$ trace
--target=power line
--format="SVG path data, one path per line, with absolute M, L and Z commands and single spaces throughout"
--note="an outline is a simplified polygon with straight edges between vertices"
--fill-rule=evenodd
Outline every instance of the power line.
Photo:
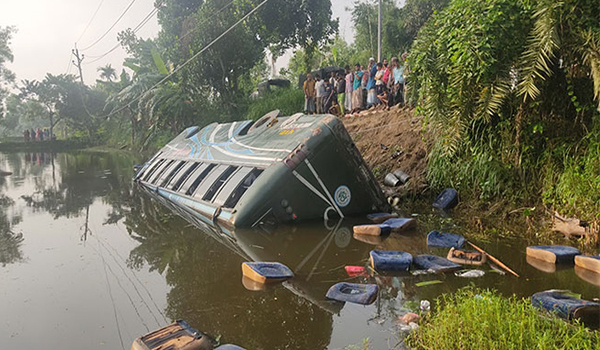
M 137 0 L 132 0 L 122 13 L 117 19 L 110 27 L 107 31 L 94 42 L 90 45 L 82 49 L 82 50 L 86 50 L 94 46 L 104 38 L 118 23 L 128 11 Z
M 69 74 L 72 62 L 71 57 L 71 55 L 69 55 L 69 58 L 67 66 L 65 70 L 65 74 Z
M 89 58 L 94 58 L 94 60 L 84 63 L 87 65 L 91 64 L 100 60 L 116 50 L 118 48 L 122 45 L 119 42 L 109 50 L 103 54 L 94 56 L 86 56 Z M 153 16 L 158 12 L 158 8 L 154 8 L 133 30 L 134 34 L 141 29 L 144 25 L 148 23 Z
M 100 60 L 116 50 L 122 44 L 118 43 L 104 54 L 95 56 L 86 56 L 89 58 L 94 58 L 94 60 L 84 63 L 84 65 L 88 65 L 96 62 Z M 145 17 L 139 25 L 134 28 L 133 32 L 136 33 L 149 21 L 151 17 L 155 15 L 159 11 L 158 6 L 149 15 Z M 195 28 L 189 31 L 179 38 L 179 44 L 186 37 L 196 32 L 199 28 L 197 25 Z M 212 14 L 213 17 L 220 13 L 233 4 L 235 0 L 233 0 Z M 158 5 L 161 6 L 164 2 Z
M 270 0 L 265 0 L 258 5 L 225 31 L 215 39 L 186 61 L 181 65 L 175 69 L 173 71 L 151 87 L 143 92 L 140 96 L 136 98 L 120 108 L 112 112 L 105 116 L 105 118 L 109 117 L 129 107 L 133 103 L 138 101 L 142 99 L 145 94 L 149 91 L 153 89 L 167 80 L 201 54 L 207 50 L 218 41 L 250 16 Z
M 87 31 L 91 24 L 95 18 L 101 7 L 104 2 L 104 0 L 101 0 L 99 4 L 91 18 L 85 28 L 76 41 L 77 42 L 82 38 Z
M 189 35 L 192 34 L 198 30 L 199 28 L 197 25 L 195 28 L 184 34 L 184 35 L 179 38 L 179 39 L 180 44 L 182 40 Z M 212 15 L 213 17 L 221 12 L 233 4 L 235 0 L 233 0 L 227 4 L 217 11 Z

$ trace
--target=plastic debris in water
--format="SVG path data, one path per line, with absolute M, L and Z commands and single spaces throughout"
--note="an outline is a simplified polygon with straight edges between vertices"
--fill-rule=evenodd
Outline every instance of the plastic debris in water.
M 407 325 L 405 324 L 401 324 L 400 327 L 399 327 L 402 332 L 406 332 L 408 333 L 417 330 L 419 327 L 417 323 L 412 322 Z
M 368 276 L 368 274 L 364 266 L 345 266 L 345 269 L 349 277 L 364 276 Z
M 481 270 L 475 270 L 463 270 L 455 272 L 455 275 L 459 277 L 468 278 L 475 278 L 480 277 L 485 275 L 485 272 Z
M 430 309 L 430 302 L 427 300 L 421 300 L 420 305 L 420 309 L 423 311 L 429 311 Z
M 501 275 L 503 275 L 507 274 L 498 267 L 492 264 L 490 264 L 490 266 L 492 270 L 489 272 L 492 272 L 497 273 Z
M 439 280 L 430 280 L 432 281 L 428 281 L 420 282 L 416 283 L 415 286 L 419 287 L 431 285 L 436 284 L 440 284 L 443 282 Z
M 414 313 L 410 312 L 399 318 L 399 320 L 405 324 L 408 324 L 418 322 L 418 321 L 420 318 L 420 316 Z

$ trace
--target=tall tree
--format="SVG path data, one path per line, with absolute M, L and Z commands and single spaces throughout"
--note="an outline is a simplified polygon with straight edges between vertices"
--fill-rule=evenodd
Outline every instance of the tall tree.
M 451 0 L 406 0 L 403 7 L 399 8 L 393 0 L 383 0 L 382 39 L 383 57 L 399 56 L 409 49 L 422 26 L 427 22 L 432 15 L 447 6 Z M 357 60 L 366 61 L 369 56 L 375 56 L 377 51 L 377 32 L 378 20 L 377 5 L 372 2 L 356 0 L 351 8 L 352 18 L 355 29 L 354 43 L 358 53 Z
M 20 97 L 31 99 L 40 103 L 45 106 L 49 123 L 48 123 L 51 133 L 58 122 L 62 120 L 72 127 L 81 130 L 87 131 L 89 138 L 93 139 L 96 135 L 99 125 L 102 120 L 99 116 L 105 114 L 103 111 L 106 98 L 104 92 L 90 89 L 86 86 L 82 86 L 74 75 L 57 75 L 47 74 L 45 78 L 41 81 L 23 81 L 21 89 Z
M 112 66 L 111 64 L 107 64 L 106 66 L 100 67 L 96 71 L 101 72 L 100 77 L 102 79 L 108 82 L 112 82 L 112 78 L 116 78 L 116 71 Z
M 15 27 L 7 27 L 0 27 L 0 117 L 2 117 L 4 112 L 4 100 L 8 93 L 8 86 L 15 82 L 15 74 L 4 66 L 6 65 L 4 64 L 12 62 L 14 58 L 10 47 L 10 43 L 12 36 L 16 30 Z
M 226 103 L 236 96 L 240 87 L 239 82 L 242 76 L 249 74 L 249 67 L 254 67 L 256 63 L 264 58 L 265 50 L 269 49 L 276 57 L 286 49 L 301 46 L 312 52 L 315 48 L 329 40 L 337 29 L 337 21 L 331 19 L 331 4 L 329 0 L 279 0 L 266 3 L 261 9 L 216 43 L 188 66 L 181 78 L 185 88 L 200 94 L 209 94 L 217 97 L 221 96 Z M 157 42 L 165 49 L 165 56 L 176 66 L 180 65 L 215 39 L 262 1 L 256 0 L 235 0 L 231 3 L 227 0 L 214 0 L 203 2 L 168 2 L 161 7 L 158 18 L 162 28 Z M 197 7 L 189 5 L 194 3 Z

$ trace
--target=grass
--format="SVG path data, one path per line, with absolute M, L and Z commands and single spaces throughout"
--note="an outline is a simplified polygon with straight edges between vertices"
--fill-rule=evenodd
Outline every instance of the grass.
M 264 96 L 250 102 L 248 108 L 247 119 L 256 120 L 272 110 L 279 109 L 282 113 L 284 115 L 288 116 L 298 112 L 302 112 L 304 107 L 304 94 L 302 90 L 292 87 L 290 88 L 274 88 Z
M 588 330 L 579 324 L 570 324 L 558 318 L 543 316 L 530 304 L 529 300 L 514 297 L 506 298 L 493 291 L 466 287 L 455 293 L 441 296 L 437 301 L 440 308 L 426 318 L 420 328 L 409 336 L 407 343 L 414 349 L 500 349 L 504 350 L 513 349 L 598 349 L 600 345 L 600 332 Z
M 572 154 L 570 149 L 559 154 L 563 160 L 562 168 L 555 169 L 551 166 L 546 168 L 546 178 L 543 196 L 545 205 L 553 206 L 566 215 L 572 215 L 588 221 L 600 221 L 600 125 L 597 130 L 589 134 L 574 148 L 579 149 L 579 154 Z

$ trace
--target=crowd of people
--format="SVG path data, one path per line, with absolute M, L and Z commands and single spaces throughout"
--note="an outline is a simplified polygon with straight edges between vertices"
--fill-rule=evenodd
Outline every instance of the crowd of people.
M 307 114 L 319 114 L 328 113 L 340 116 L 346 114 L 352 114 L 367 109 L 375 108 L 388 109 L 397 104 L 403 104 L 405 100 L 404 62 L 407 54 L 403 54 L 401 60 L 395 57 L 389 62 L 385 59 L 377 64 L 374 58 L 370 58 L 367 69 L 358 63 L 351 70 L 350 66 L 345 66 L 345 74 L 332 72 L 330 77 L 322 77 L 318 75 L 307 74 L 307 79 L 303 85 L 305 97 L 305 105 L 304 109 Z
M 34 141 L 46 141 L 51 139 L 55 140 L 55 135 L 50 135 L 50 131 L 47 127 L 42 129 L 38 128 L 36 129 L 26 129 L 23 134 L 25 143 L 26 142 Z

